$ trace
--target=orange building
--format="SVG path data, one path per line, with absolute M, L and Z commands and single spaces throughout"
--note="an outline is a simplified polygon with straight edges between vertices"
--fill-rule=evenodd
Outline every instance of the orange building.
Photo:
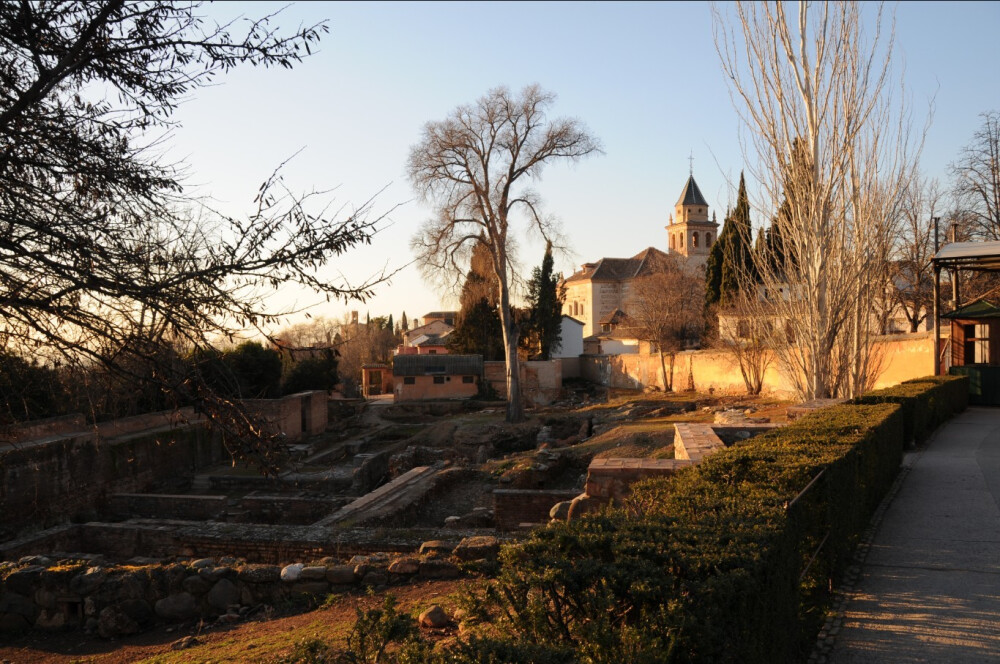
M 395 401 L 431 399 L 446 399 L 467 398 L 475 396 L 478 392 L 483 373 L 483 361 L 481 355 L 398 355 L 393 358 L 392 379 L 394 386 L 393 392 Z

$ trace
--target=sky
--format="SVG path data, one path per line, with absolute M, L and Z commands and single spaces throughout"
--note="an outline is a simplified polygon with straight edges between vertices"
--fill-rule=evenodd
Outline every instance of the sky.
M 311 316 L 339 318 L 352 309 L 365 314 L 417 317 L 434 310 L 457 308 L 457 299 L 422 280 L 408 243 L 432 209 L 415 195 L 405 175 L 406 159 L 427 121 L 443 120 L 457 106 L 471 103 L 500 84 L 516 90 L 535 82 L 558 97 L 549 115 L 579 119 L 602 143 L 604 153 L 573 164 L 551 163 L 534 186 L 569 240 L 570 252 L 556 258 L 556 268 L 568 275 L 583 263 L 606 257 L 629 257 L 652 245 L 666 251 L 668 217 L 691 169 L 720 224 L 744 164 L 740 126 L 714 46 L 711 5 L 700 3 L 442 3 L 302 3 L 222 3 L 205 8 L 207 17 L 220 21 L 282 10 L 275 24 L 289 29 L 326 20 L 330 30 L 312 56 L 291 70 L 242 67 L 219 77 L 215 85 L 197 90 L 179 109 L 166 158 L 185 164 L 188 193 L 209 197 L 216 208 L 231 214 L 250 211 L 258 186 L 282 163 L 285 183 L 295 191 L 323 190 L 333 209 L 347 215 L 371 200 L 371 215 L 385 216 L 371 244 L 334 259 L 321 275 L 356 286 L 382 272 L 395 274 L 367 302 L 326 302 L 324 297 L 287 287 L 269 298 L 273 310 L 306 309 Z M 934 108 L 920 163 L 925 174 L 946 179 L 947 167 L 980 125 L 979 113 L 1000 107 L 1000 39 L 1000 2 L 889 4 L 896 21 L 895 54 L 918 127 Z M 518 237 L 522 274 L 541 263 L 544 248 L 539 239 Z M 287 322 L 305 320 L 301 312 Z

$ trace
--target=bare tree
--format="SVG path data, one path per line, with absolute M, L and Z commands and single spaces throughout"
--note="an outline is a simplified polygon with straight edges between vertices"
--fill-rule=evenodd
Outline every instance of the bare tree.
M 358 244 L 369 242 L 378 222 L 367 218 L 368 206 L 342 219 L 314 195 L 296 195 L 275 174 L 258 189 L 256 212 L 243 220 L 220 214 L 184 196 L 180 168 L 162 161 L 161 138 L 177 126 L 172 114 L 179 102 L 220 73 L 240 65 L 294 66 L 327 30 L 323 23 L 282 35 L 271 17 L 219 26 L 202 18 L 197 3 L 102 1 L 0 3 L 0 322 L 0 345 L 19 353 L 40 347 L 64 361 L 101 366 L 135 380 L 150 379 L 182 401 L 199 403 L 227 433 L 232 452 L 272 467 L 279 442 L 261 436 L 259 424 L 233 401 L 216 398 L 200 377 L 160 361 L 162 347 L 204 348 L 275 320 L 265 303 L 265 292 L 292 281 L 333 297 L 365 297 L 372 284 L 354 285 L 319 277 L 316 269 Z M 139 364 L 156 370 L 133 370 Z
M 674 255 L 667 255 L 661 264 L 655 266 L 650 273 L 633 280 L 629 287 L 626 324 L 629 332 L 635 335 L 637 339 L 648 342 L 658 353 L 663 387 L 665 391 L 673 391 L 673 372 L 676 353 L 684 348 L 687 341 L 697 339 L 704 326 L 704 280 L 699 276 L 702 272 L 689 269 Z
M 752 395 L 760 394 L 763 388 L 766 372 L 773 362 L 774 346 L 789 341 L 780 337 L 786 332 L 782 327 L 780 319 L 769 319 L 762 315 L 763 309 L 757 304 L 749 300 L 747 295 L 743 294 L 726 309 L 723 320 L 729 322 L 729 326 L 724 326 L 721 319 L 717 344 L 735 358 L 748 393 Z
M 762 189 L 759 205 L 767 218 L 774 218 L 785 249 L 779 259 L 764 254 L 757 257 L 761 297 L 756 300 L 762 317 L 778 317 L 796 341 L 776 348 L 776 360 L 804 399 L 857 394 L 872 382 L 875 369 L 870 353 L 879 325 L 870 314 L 885 290 L 900 194 L 910 174 L 908 113 L 894 106 L 888 94 L 893 37 L 883 33 L 882 9 L 878 6 L 871 40 L 861 28 L 861 5 L 845 2 L 737 4 L 725 12 L 715 9 L 715 40 L 737 107 L 747 127 L 749 168 Z
M 520 218 L 549 241 L 556 230 L 552 219 L 542 215 L 539 196 L 524 185 L 539 178 L 546 164 L 561 160 L 574 161 L 601 150 L 599 144 L 579 121 L 568 119 L 547 119 L 546 112 L 556 98 L 533 84 L 515 95 L 505 87 L 494 88 L 474 104 L 457 107 L 444 121 L 428 122 L 420 142 L 411 149 L 408 166 L 410 180 L 417 191 L 434 206 L 436 214 L 411 241 L 428 278 L 440 280 L 444 275 L 453 285 L 464 274 L 473 244 L 481 241 L 487 247 L 500 288 L 499 310 L 504 338 L 508 392 L 507 421 L 516 422 L 525 419 L 520 390 L 517 350 L 519 333 L 511 309 L 511 285 L 515 277 L 512 251 L 517 233 L 516 221 Z
M 940 215 L 943 193 L 937 180 L 915 177 L 905 189 L 900 210 L 901 221 L 899 234 L 893 252 L 890 275 L 890 292 L 892 302 L 904 316 L 911 332 L 917 332 L 921 324 L 926 321 L 933 305 L 933 277 L 930 262 L 934 252 L 934 217 Z
M 954 180 L 954 190 L 959 206 L 959 211 L 976 230 L 978 235 L 988 240 L 1000 240 L 1000 111 L 989 111 L 981 114 L 983 124 L 975 133 L 972 140 L 962 151 L 959 159 L 949 167 Z

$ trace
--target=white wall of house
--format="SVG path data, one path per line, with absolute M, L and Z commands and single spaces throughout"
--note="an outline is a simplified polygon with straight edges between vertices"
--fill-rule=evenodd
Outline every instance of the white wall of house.
M 561 346 L 559 351 L 551 356 L 554 358 L 560 358 L 577 357 L 583 353 L 583 337 L 584 323 L 564 314 L 561 319 Z
M 639 344 L 638 340 L 630 339 L 601 339 L 601 353 L 607 355 L 632 354 L 639 354 Z

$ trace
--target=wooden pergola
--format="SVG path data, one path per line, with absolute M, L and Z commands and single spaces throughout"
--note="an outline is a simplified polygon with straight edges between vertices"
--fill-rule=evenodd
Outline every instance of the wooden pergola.
M 953 301 L 956 311 L 961 309 L 958 274 L 962 271 L 987 272 L 1000 272 L 1000 241 L 991 241 L 987 242 L 952 242 L 941 247 L 931 260 L 934 273 L 934 326 L 935 332 L 934 375 L 941 375 L 942 361 L 940 323 L 941 319 L 940 306 L 940 273 L 942 269 L 952 270 Z

